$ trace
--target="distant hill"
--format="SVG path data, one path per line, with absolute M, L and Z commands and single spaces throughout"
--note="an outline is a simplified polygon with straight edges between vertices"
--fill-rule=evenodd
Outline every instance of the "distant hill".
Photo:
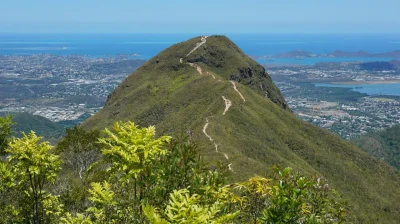
M 397 125 L 385 130 L 372 133 L 362 136 L 352 141 L 358 146 L 365 151 L 377 158 L 384 161 L 400 170 L 400 125 Z
M 385 57 L 392 58 L 390 57 L 396 58 L 400 58 L 400 50 L 396 50 L 394 51 L 382 53 L 375 54 L 371 54 L 376 57 Z
M 88 130 L 109 127 L 116 121 L 133 121 L 141 126 L 155 125 L 158 134 L 179 135 L 186 133 L 198 144 L 206 161 L 219 161 L 226 165 L 235 179 L 244 179 L 257 174 L 264 174 L 271 165 L 290 166 L 305 174 L 327 178 L 333 188 L 337 189 L 351 205 L 351 213 L 359 218 L 360 223 L 400 223 L 400 173 L 394 168 L 376 159 L 330 132 L 300 120 L 291 112 L 280 92 L 262 66 L 248 57 L 230 40 L 223 36 L 211 36 L 207 38 L 198 37 L 173 45 L 145 63 L 120 84 L 109 97 L 103 109 L 83 123 L 82 127 Z
M 398 67 L 399 69 L 400 67 L 400 61 L 398 60 L 391 60 L 390 63 Z
M 64 134 L 65 130 L 64 126 L 63 126 L 44 117 L 27 113 L 17 113 L 13 115 L 13 120 L 16 124 L 13 127 L 13 131 L 15 136 L 19 137 L 23 136 L 21 132 L 29 133 L 31 130 L 35 131 L 38 136 L 43 136 L 44 140 L 49 141 L 53 143 L 57 142 Z
M 372 55 L 367 52 L 363 51 L 351 52 L 337 51 L 335 51 L 329 54 L 328 55 L 328 56 L 341 57 L 368 57 Z
M 294 50 L 296 51 L 291 51 L 283 53 L 276 55 L 275 56 L 275 57 L 282 58 L 289 58 L 306 57 L 311 57 L 311 53 L 305 51 L 299 50 Z
M 393 70 L 397 70 L 398 68 L 397 66 L 390 62 L 383 62 L 380 61 L 376 62 L 368 62 L 362 63 L 360 64 L 360 68 L 365 70 L 372 71 L 384 71 Z

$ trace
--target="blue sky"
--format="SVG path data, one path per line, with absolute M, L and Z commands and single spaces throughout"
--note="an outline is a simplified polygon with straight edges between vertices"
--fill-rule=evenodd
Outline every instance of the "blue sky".
M 400 0 L 274 0 L 177 0 L 0 0 L 0 32 L 5 33 L 202 33 L 206 32 L 215 33 L 396 33 L 400 32 Z

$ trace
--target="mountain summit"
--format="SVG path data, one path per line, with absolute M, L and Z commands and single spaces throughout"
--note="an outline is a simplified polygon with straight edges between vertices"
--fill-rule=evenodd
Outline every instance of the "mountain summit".
M 316 127 L 297 118 L 292 114 L 280 92 L 262 66 L 245 55 L 234 43 L 224 36 L 212 36 L 208 37 L 197 37 L 170 47 L 148 61 L 121 83 L 109 97 L 103 109 L 81 125 L 87 129 L 99 129 L 109 126 L 114 122 L 131 120 L 142 126 L 155 125 L 160 134 L 178 135 L 187 132 L 194 141 L 198 143 L 206 160 L 221 161 L 231 170 L 232 178 L 241 179 L 266 172 L 271 165 L 290 166 L 303 173 L 326 178 L 349 202 L 352 207 L 352 213 L 359 217 L 361 222 L 376 223 L 400 223 L 400 174 L 393 168 L 371 157 L 361 150 L 326 130 Z

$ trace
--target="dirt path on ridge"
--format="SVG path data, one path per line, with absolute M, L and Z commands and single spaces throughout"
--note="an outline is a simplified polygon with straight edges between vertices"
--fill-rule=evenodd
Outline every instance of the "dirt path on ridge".
M 206 131 L 208 127 L 209 123 L 209 121 L 207 117 L 206 119 L 206 123 L 203 128 L 203 132 L 210 141 L 214 143 L 215 149 L 217 153 L 222 153 L 227 160 L 229 161 L 229 158 L 226 153 L 219 152 L 218 149 L 218 145 Z M 228 169 L 231 171 L 233 171 L 232 164 L 231 162 L 229 165 L 228 163 Z
M 207 36 L 202 36 L 201 38 L 201 42 L 196 43 L 196 46 L 185 56 L 187 57 L 196 50 L 202 45 L 206 43 L 206 40 Z
M 199 73 L 200 75 L 204 74 L 202 72 L 202 68 L 196 64 L 192 63 L 188 63 L 189 65 L 195 68 L 196 68 L 196 69 Z
M 235 82 L 234 81 L 230 81 L 232 84 L 235 91 L 239 94 L 243 101 L 244 103 L 246 101 L 242 94 L 240 92 L 237 88 Z
M 206 119 L 206 123 L 203 128 L 203 132 L 209 139 L 209 140 L 213 142 L 214 140 L 207 134 L 206 130 L 209 124 L 208 119 L 207 117 Z
M 207 132 L 207 127 L 208 129 L 209 122 L 208 118 L 206 118 L 206 122 L 202 130 L 202 131 L 207 138 L 208 138 L 210 142 L 214 143 L 215 148 L 215 152 L 223 154 L 225 158 L 229 161 L 229 157 L 226 153 L 220 152 L 218 150 L 218 146 L 219 146 L 214 140 Z M 206 43 L 206 40 L 207 36 L 202 36 L 201 38 L 201 42 L 196 43 L 196 46 L 185 56 L 187 57 L 201 46 Z M 222 97 L 225 103 L 225 108 L 223 114 L 224 116 L 226 113 L 232 105 L 232 102 L 223 96 Z M 203 72 L 202 68 L 198 65 L 194 63 L 188 63 L 190 66 L 196 68 L 197 72 L 202 76 Z M 231 80 L 234 90 L 237 91 L 244 101 L 245 101 L 244 97 L 242 95 L 237 89 L 235 83 Z M 232 163 L 227 164 L 229 171 L 233 171 L 232 164 Z M 181 58 L 179 59 L 180 63 L 183 63 L 183 59 Z M 217 78 L 212 74 L 211 74 L 214 80 Z M 209 75 L 210 74 L 207 70 L 207 75 Z M 217 80 L 220 81 L 222 80 Z
M 223 99 L 225 103 L 225 108 L 223 114 L 224 116 L 226 113 L 232 105 L 232 102 L 226 98 L 224 97 L 226 96 L 222 96 Z

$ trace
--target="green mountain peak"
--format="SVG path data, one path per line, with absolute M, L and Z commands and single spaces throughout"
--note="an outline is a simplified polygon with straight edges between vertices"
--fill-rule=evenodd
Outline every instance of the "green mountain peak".
M 148 61 L 121 83 L 109 97 L 103 109 L 81 125 L 86 129 L 100 129 L 111 126 L 113 122 L 131 120 L 143 127 L 155 124 L 158 134 L 179 135 L 187 132 L 192 140 L 197 142 L 207 160 L 212 161 L 220 161 L 229 168 L 234 179 L 242 179 L 267 172 L 270 165 L 289 166 L 303 173 L 326 178 L 349 202 L 355 215 L 365 222 L 400 223 L 400 173 L 393 168 L 371 157 L 356 147 L 329 132 L 302 121 L 292 114 L 282 96 L 263 67 L 243 53 L 238 46 L 224 36 L 198 37 L 173 45 Z

